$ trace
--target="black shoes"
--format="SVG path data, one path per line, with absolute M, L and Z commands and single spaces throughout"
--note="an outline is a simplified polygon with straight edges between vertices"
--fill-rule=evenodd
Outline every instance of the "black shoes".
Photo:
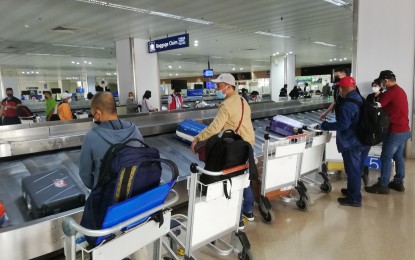
M 251 211 L 251 213 L 242 213 L 242 216 L 248 220 L 250 222 L 254 221 L 254 215 Z
M 345 198 L 338 198 L 338 201 L 340 205 L 346 206 L 361 207 L 362 204 L 361 203 L 357 203 L 352 201 L 348 198 L 347 197 Z
M 342 188 L 341 190 L 341 194 L 347 197 L 348 196 L 347 191 L 347 189 L 346 188 Z
M 405 191 L 405 187 L 404 187 L 403 183 L 397 183 L 393 181 L 391 182 L 390 182 L 388 186 L 389 188 L 399 192 L 403 192 Z
M 390 193 L 390 189 L 387 187 L 382 186 L 378 183 L 377 183 L 372 186 L 368 186 L 364 188 L 366 192 L 370 193 L 379 194 L 388 194 Z

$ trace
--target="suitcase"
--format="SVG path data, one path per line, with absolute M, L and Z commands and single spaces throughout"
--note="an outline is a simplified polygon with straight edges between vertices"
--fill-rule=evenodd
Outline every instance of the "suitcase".
M 195 120 L 186 119 L 178 125 L 176 131 L 176 135 L 178 139 L 187 143 L 191 143 L 194 139 L 194 137 L 207 127 L 207 126 L 201 123 L 194 121 Z
M 59 169 L 49 172 L 28 176 L 22 179 L 22 186 L 23 198 L 26 202 L 28 210 L 34 218 L 39 218 L 69 210 L 79 207 L 84 206 L 85 202 L 85 194 L 75 181 L 68 171 L 65 169 Z
M 289 136 L 294 135 L 301 134 L 304 126 L 302 123 L 288 117 L 282 115 L 278 115 L 274 117 L 273 117 L 270 123 L 268 130 L 275 132 L 284 136 Z

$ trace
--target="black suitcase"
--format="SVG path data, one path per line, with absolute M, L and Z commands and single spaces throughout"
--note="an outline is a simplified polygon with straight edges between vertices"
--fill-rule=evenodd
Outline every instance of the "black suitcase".
M 62 212 L 79 207 L 84 206 L 85 202 L 85 194 L 66 169 L 59 169 L 49 172 L 28 176 L 22 179 L 22 186 L 23 198 L 26 202 L 28 210 L 34 218 L 38 218 Z

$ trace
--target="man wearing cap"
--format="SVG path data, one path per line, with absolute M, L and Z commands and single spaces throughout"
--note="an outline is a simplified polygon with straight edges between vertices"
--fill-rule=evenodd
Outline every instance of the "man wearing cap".
M 58 115 L 61 121 L 62 120 L 72 120 L 73 118 L 72 112 L 70 106 L 69 107 L 69 103 L 71 100 L 71 94 L 65 92 L 61 94 L 62 100 L 62 101 L 58 106 L 57 111 L 58 109 Z
M 381 160 L 381 175 L 378 179 L 377 183 L 369 187 L 365 187 L 365 190 L 370 193 L 381 194 L 388 194 L 391 189 L 401 192 L 405 190 L 403 183 L 405 175 L 405 166 L 403 154 L 405 143 L 411 136 L 409 123 L 408 110 L 408 103 L 406 93 L 396 82 L 396 77 L 393 72 L 389 70 L 385 70 L 380 73 L 378 80 L 386 87 L 387 91 L 381 93 L 378 101 L 385 112 L 389 114 L 390 125 L 389 128 L 389 132 L 382 145 Z M 396 173 L 392 181 L 390 180 L 392 168 L 392 159 L 395 161 Z
M 356 83 L 354 77 L 343 77 L 338 84 L 339 88 L 339 94 L 343 99 L 343 101 L 339 107 L 335 122 L 330 123 L 326 121 L 321 124 L 321 129 L 329 131 L 337 131 L 336 138 L 336 142 L 338 150 L 342 155 L 346 174 L 347 174 L 347 188 L 341 189 L 341 193 L 346 197 L 337 199 L 341 205 L 348 206 L 360 207 L 362 202 L 361 189 L 361 174 L 363 169 L 365 158 L 367 157 L 370 147 L 362 144 L 358 139 L 356 132 L 357 130 L 361 112 L 361 108 L 354 102 L 348 100 L 353 99 L 359 102 L 362 102 L 362 98 L 356 91 Z
M 239 127 L 237 133 L 246 141 L 253 145 L 255 142 L 255 135 L 251 119 L 251 110 L 246 100 L 240 97 L 235 89 L 235 79 L 231 74 L 225 73 L 219 76 L 216 80 L 211 81 L 217 83 L 216 94 L 218 98 L 225 99 L 219 106 L 217 114 L 212 123 L 195 137 L 191 147 L 194 153 L 195 152 L 194 148 L 197 142 L 207 140 L 207 139 L 225 129 L 231 129 L 235 130 Z M 242 214 L 250 221 L 254 221 L 253 208 L 254 199 L 251 187 L 250 186 L 244 190 L 244 201 L 242 207 Z M 240 229 L 243 229 L 244 225 L 241 220 Z M 244 103 L 242 107 L 242 102 Z

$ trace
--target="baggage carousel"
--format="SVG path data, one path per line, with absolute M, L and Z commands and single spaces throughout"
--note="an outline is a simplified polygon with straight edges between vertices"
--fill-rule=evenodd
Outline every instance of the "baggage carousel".
M 79 220 L 83 209 L 79 208 L 35 220 L 29 213 L 22 197 L 21 180 L 26 176 L 51 171 L 61 168 L 67 169 L 88 195 L 89 191 L 83 186 L 79 178 L 79 162 L 80 148 L 84 136 L 94 125 L 89 118 L 66 122 L 51 122 L 28 125 L 6 126 L 0 127 L 0 201 L 4 202 L 9 220 L 6 226 L 0 229 L 0 251 L 3 259 L 28 259 L 38 257 L 61 249 L 63 244 L 61 227 L 61 223 L 65 216 L 71 216 Z M 174 132 L 178 123 L 188 118 L 209 124 L 216 114 L 216 109 L 202 109 L 140 114 L 133 116 L 120 117 L 136 124 L 144 136 L 146 143 L 159 149 L 162 157 L 172 160 L 178 165 L 180 174 L 179 182 L 175 188 L 180 194 L 180 204 L 187 201 L 186 180 L 190 173 L 189 168 L 190 163 L 198 162 L 197 156 L 191 152 L 190 145 L 176 139 Z M 252 114 L 256 135 L 255 154 L 260 155 L 263 138 L 269 118 L 277 114 L 290 114 L 327 108 L 330 103 L 324 100 L 308 100 L 306 101 L 270 102 L 255 103 L 251 104 Z

